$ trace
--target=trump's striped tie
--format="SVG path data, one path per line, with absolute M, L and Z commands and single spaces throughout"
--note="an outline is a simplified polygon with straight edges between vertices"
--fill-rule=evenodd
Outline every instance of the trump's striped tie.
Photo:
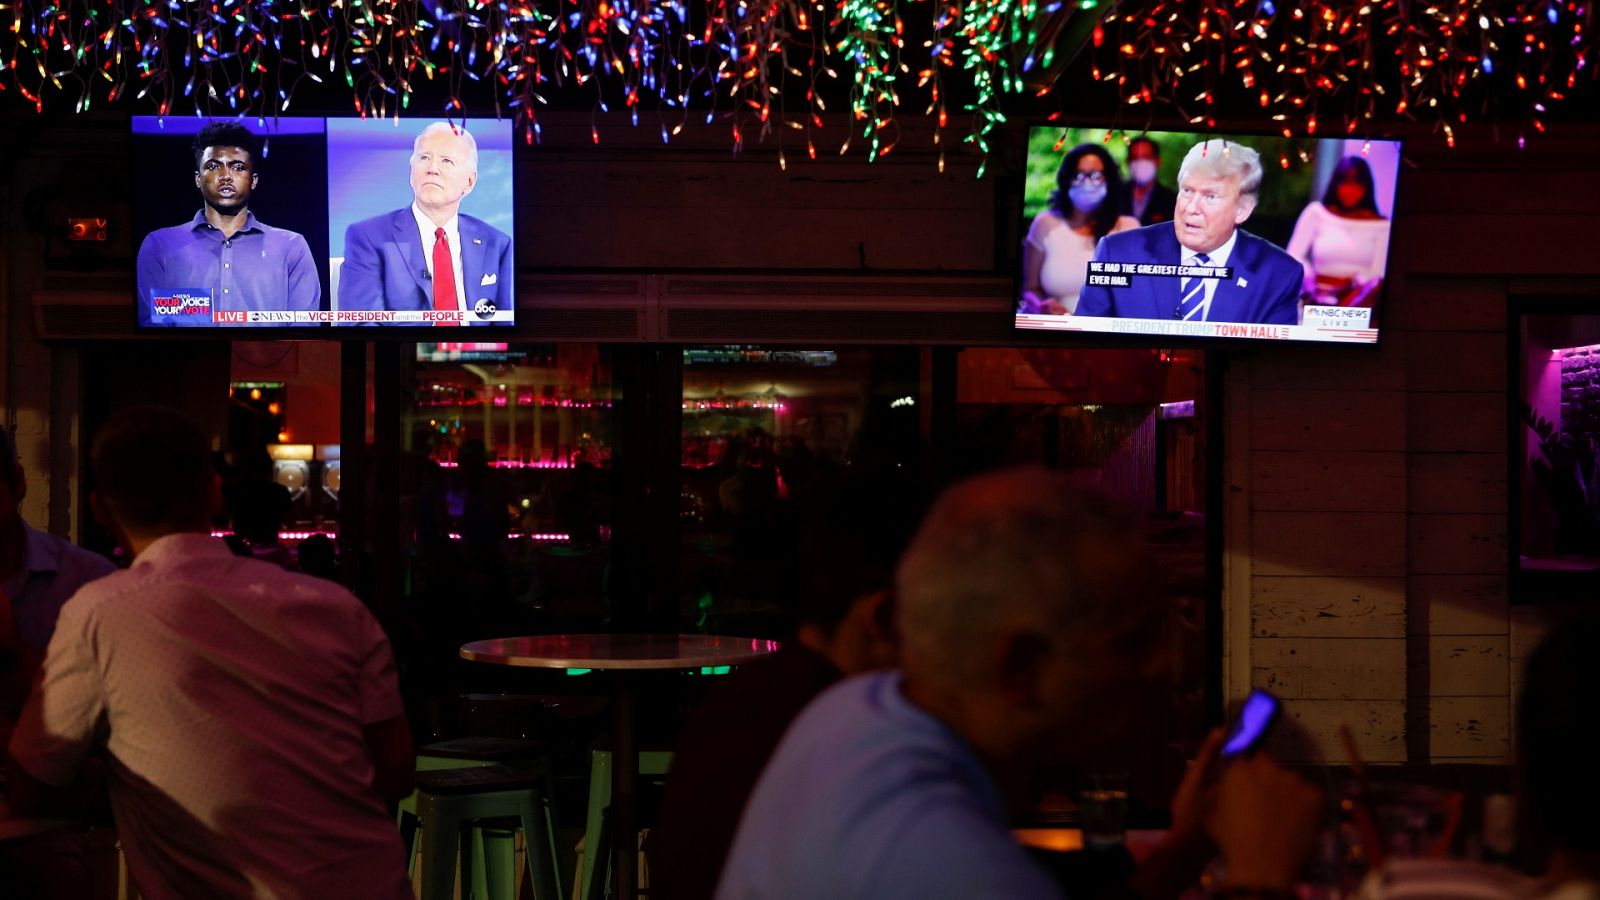
M 1175 318 L 1182 320 L 1193 319 L 1204 305 L 1206 279 L 1198 277 L 1184 277 L 1180 283 L 1180 291 L 1182 299 L 1175 313 Z M 1209 264 L 1209 257 L 1203 253 L 1194 255 L 1192 264 L 1203 266 Z

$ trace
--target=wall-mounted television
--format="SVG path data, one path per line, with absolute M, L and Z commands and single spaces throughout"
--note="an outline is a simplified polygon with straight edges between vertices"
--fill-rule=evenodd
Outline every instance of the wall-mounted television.
M 284 328 L 324 330 L 358 326 L 417 329 L 444 326 L 512 326 L 516 315 L 512 137 L 511 120 L 475 119 L 456 120 L 327 118 L 228 119 L 133 117 L 132 138 L 140 175 L 135 179 L 136 311 L 139 328 Z
M 1087 127 L 1037 127 L 1030 129 L 1023 209 L 1025 224 L 1014 319 L 1016 333 L 1146 336 L 1166 342 L 1261 341 L 1373 344 L 1378 341 L 1401 148 L 1399 141 L 1340 138 L 1326 139 L 1188 132 L 1135 132 Z

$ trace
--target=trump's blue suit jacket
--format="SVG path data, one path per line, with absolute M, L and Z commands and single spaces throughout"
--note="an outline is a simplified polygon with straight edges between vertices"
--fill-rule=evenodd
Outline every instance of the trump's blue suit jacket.
M 428 260 L 415 219 L 410 206 L 352 224 L 345 232 L 345 256 L 339 275 L 338 301 L 340 310 L 432 310 L 433 285 L 428 273 Z M 462 280 L 469 315 L 481 300 L 487 300 L 500 310 L 514 310 L 512 238 L 481 220 L 465 215 L 457 216 L 461 245 Z
M 1299 261 L 1271 243 L 1240 229 L 1227 265 L 1233 269 L 1233 277 L 1218 282 L 1205 320 L 1209 321 L 1296 325 L 1304 271 Z M 1174 319 L 1181 300 L 1179 277 L 1134 275 L 1128 288 L 1086 284 L 1080 294 L 1075 315 L 1152 319 Z M 1099 242 L 1094 255 L 1094 261 L 1139 264 L 1180 265 L 1186 252 L 1178 242 L 1173 223 L 1165 222 L 1104 236 Z

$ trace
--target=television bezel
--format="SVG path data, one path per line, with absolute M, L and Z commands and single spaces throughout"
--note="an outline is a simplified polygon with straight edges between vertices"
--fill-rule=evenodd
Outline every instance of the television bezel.
M 1012 206 L 1019 214 L 1019 236 L 1011 268 L 1014 287 L 1006 313 L 1010 321 L 1010 334 L 1016 342 L 1038 346 L 1117 347 L 1208 349 L 1232 349 L 1278 347 L 1310 348 L 1327 347 L 1350 348 L 1363 352 L 1375 350 L 1383 345 L 1384 323 L 1392 297 L 1395 237 L 1393 224 L 1397 221 L 1405 183 L 1404 168 L 1406 141 L 1401 138 L 1362 133 L 1333 136 L 1260 130 L 1247 127 L 1194 129 L 1151 122 L 1151 128 L 1132 128 L 1107 124 L 1102 120 L 1073 120 L 1063 117 L 1052 120 L 1031 119 L 1024 122 L 1022 173 L 1018 179 Z M 1019 327 L 1016 323 L 1016 303 L 1023 281 L 1022 245 L 1029 223 L 1025 220 L 1027 153 L 1035 129 L 1072 129 L 1076 128 L 1133 136 L 1152 132 L 1166 134 L 1188 133 L 1208 139 L 1241 136 L 1296 140 L 1360 140 L 1381 141 L 1396 144 L 1401 164 L 1397 170 L 1389 219 L 1391 224 L 1383 283 L 1373 309 L 1376 337 L 1372 342 L 1176 335 L 1098 331 L 1074 331 Z
M 133 300 L 128 306 L 134 337 L 168 340 L 215 340 L 226 335 L 232 340 L 393 341 L 416 341 L 433 334 L 439 326 L 429 323 L 285 325 L 226 325 L 160 326 L 143 324 L 140 320 L 140 302 L 136 263 L 129 273 L 127 295 Z M 511 131 L 511 172 L 514 321 L 503 325 L 462 325 L 454 327 L 485 329 L 498 342 L 524 343 L 538 340 L 538 335 L 524 332 L 521 287 L 522 279 L 514 260 L 521 224 L 515 200 L 521 165 L 518 160 L 515 123 L 510 119 L 501 119 Z M 454 116 L 408 114 L 386 118 L 391 122 L 410 123 L 467 119 L 490 119 L 496 117 L 480 115 Z M 358 119 L 362 117 L 330 112 L 325 114 L 272 116 L 270 120 L 293 119 L 305 120 Z M 250 127 L 260 116 L 208 116 L 203 121 L 235 121 Z M 134 119 L 192 119 L 188 117 L 140 115 L 128 117 L 127 133 L 131 139 L 138 136 L 134 129 Z M 130 183 L 137 184 L 136 153 L 130 153 Z M 149 233 L 135 231 L 133 252 Z

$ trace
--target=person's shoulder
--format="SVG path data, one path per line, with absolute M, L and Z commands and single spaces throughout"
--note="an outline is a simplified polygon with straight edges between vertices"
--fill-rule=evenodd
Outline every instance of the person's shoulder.
M 256 224 L 270 240 L 287 245 L 292 250 L 303 250 L 309 253 L 309 243 L 302 233 L 291 229 L 275 226 L 262 222 L 258 219 Z
M 141 594 L 145 587 L 143 580 L 127 569 L 114 569 L 104 574 L 86 581 L 63 603 L 58 619 L 62 623 L 74 620 L 96 620 L 101 609 L 117 609 L 126 605 L 127 599 Z
M 1042 236 L 1058 229 L 1067 227 L 1067 223 L 1060 213 L 1052 208 L 1046 207 L 1035 216 L 1030 225 L 1029 231 L 1031 235 Z
M 88 576 L 87 580 L 98 579 L 118 570 L 117 566 L 103 555 L 83 548 L 67 540 L 51 535 L 43 536 L 56 543 L 59 564 L 64 569 L 69 567 L 76 572 Z
M 1170 222 L 1160 222 L 1145 226 L 1138 226 L 1137 221 L 1129 217 L 1119 217 L 1119 224 L 1126 218 L 1137 227 L 1119 228 L 1100 240 L 1107 247 L 1125 249 L 1136 247 L 1154 247 L 1161 240 L 1163 231 L 1170 235 L 1174 229 Z
M 1315 221 L 1320 221 L 1328 219 L 1333 215 L 1320 200 L 1313 199 L 1307 203 L 1301 213 L 1301 217 Z
M 1266 259 L 1277 260 L 1287 259 L 1299 267 L 1299 262 L 1283 248 L 1269 240 L 1254 234 L 1241 228 L 1237 230 L 1237 247 L 1248 248 L 1248 252 Z
M 409 212 L 408 208 L 403 207 L 351 223 L 347 228 L 347 233 L 358 233 L 366 231 L 377 231 L 391 226 L 398 216 Z
M 147 234 L 141 243 L 140 254 L 144 253 L 148 249 L 152 249 L 181 236 L 193 229 L 195 223 L 190 220 L 179 224 L 154 229 Z
M 484 220 L 465 214 L 459 214 L 461 223 L 468 230 L 480 237 L 508 242 L 511 240 L 510 236 Z
M 1120 215 L 1116 220 L 1110 233 L 1114 234 L 1126 231 L 1133 230 L 1143 227 L 1137 218 L 1127 215 Z

